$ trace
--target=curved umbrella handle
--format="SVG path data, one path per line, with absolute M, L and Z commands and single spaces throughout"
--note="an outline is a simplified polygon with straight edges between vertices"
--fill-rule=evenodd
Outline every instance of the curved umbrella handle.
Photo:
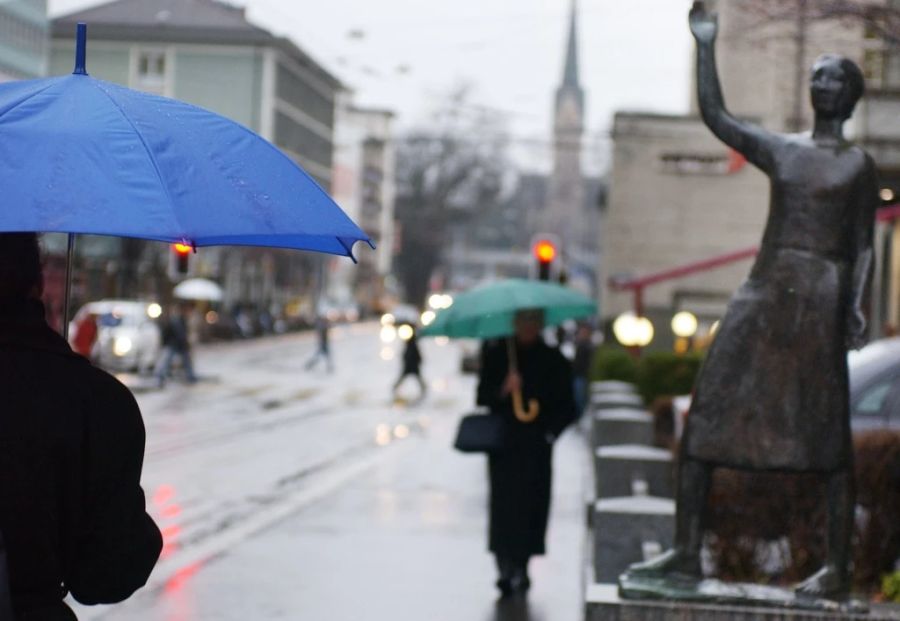
M 527 411 L 525 410 L 522 396 L 520 391 L 514 391 L 512 394 L 513 410 L 516 417 L 520 422 L 527 423 L 534 422 L 539 413 L 539 402 L 535 399 L 529 399 Z
M 525 410 L 522 395 L 520 390 L 512 391 L 513 411 L 515 416 L 520 422 L 527 423 L 534 422 L 539 413 L 539 402 L 535 399 L 529 399 L 528 410 Z M 512 337 L 507 339 L 507 350 L 508 354 L 510 371 L 516 371 L 518 366 L 514 341 Z

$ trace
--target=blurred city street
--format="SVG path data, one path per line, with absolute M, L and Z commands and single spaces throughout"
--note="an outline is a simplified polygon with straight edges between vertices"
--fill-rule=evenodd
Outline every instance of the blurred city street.
M 522 619 L 565 621 L 579 618 L 584 517 L 582 481 L 587 465 L 580 434 L 570 430 L 558 444 L 548 556 L 532 561 L 533 588 L 526 605 L 516 601 L 496 603 L 494 558 L 486 552 L 486 467 L 484 457 L 462 455 L 451 448 L 458 418 L 472 409 L 475 379 L 461 374 L 459 345 L 423 340 L 424 371 L 430 394 L 417 404 L 418 385 L 411 381 L 400 389 L 401 400 L 393 401 L 390 390 L 399 372 L 402 343 L 382 344 L 376 324 L 336 326 L 331 333 L 335 371 L 302 369 L 316 345 L 311 333 L 208 346 L 198 349 L 195 364 L 202 381 L 191 387 L 172 380 L 163 391 L 144 387 L 138 378 L 126 378 L 137 394 L 148 432 L 143 481 L 149 511 L 165 535 L 164 555 L 145 588 L 126 603 L 114 607 L 76 608 L 80 618 L 177 621 L 209 619 L 438 620 Z

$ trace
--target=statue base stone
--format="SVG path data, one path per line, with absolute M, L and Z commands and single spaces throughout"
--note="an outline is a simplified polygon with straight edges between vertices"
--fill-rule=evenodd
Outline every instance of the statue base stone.
M 866 603 L 855 601 L 841 603 L 825 600 L 798 600 L 792 590 L 756 585 L 727 584 L 712 580 L 705 580 L 696 584 L 694 599 L 664 600 L 661 591 L 657 591 L 653 599 L 622 599 L 615 584 L 592 584 L 587 587 L 585 621 L 900 621 L 900 606 L 875 605 L 867 611 Z M 623 580 L 623 586 L 629 594 L 638 595 L 628 585 L 627 580 Z M 641 589 L 647 588 L 648 580 L 641 580 Z M 705 589 L 711 591 L 704 596 L 699 594 Z M 671 585 L 667 589 L 671 595 Z

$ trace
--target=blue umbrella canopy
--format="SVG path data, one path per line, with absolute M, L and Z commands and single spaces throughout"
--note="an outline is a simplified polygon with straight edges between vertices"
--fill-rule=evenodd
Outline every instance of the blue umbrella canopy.
M 182 102 L 132 90 L 88 76 L 84 68 L 84 27 L 80 24 L 76 72 L 69 76 L 0 84 L 0 230 L 112 235 L 191 244 L 195 247 L 215 245 L 247 245 L 303 249 L 352 257 L 353 245 L 359 241 L 372 242 L 307 174 L 273 145 L 246 128 L 219 115 Z

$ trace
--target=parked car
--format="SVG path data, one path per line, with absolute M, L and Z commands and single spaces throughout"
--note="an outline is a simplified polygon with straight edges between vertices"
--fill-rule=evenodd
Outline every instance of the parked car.
M 864 431 L 878 429 L 888 429 L 900 431 L 900 336 L 874 341 L 858 351 L 853 351 L 848 354 L 848 363 L 850 386 L 850 403 L 851 425 L 853 431 Z M 676 398 L 673 404 L 676 437 L 680 437 L 684 419 L 688 415 L 691 399 L 690 395 L 683 395 Z
M 893 337 L 872 342 L 861 350 L 849 353 L 851 424 L 854 431 L 860 431 L 881 428 L 888 428 L 900 431 L 900 337 Z
M 96 317 L 97 339 L 90 357 L 100 366 L 111 371 L 127 371 L 150 372 L 156 363 L 161 346 L 161 331 L 155 320 L 161 310 L 158 304 L 132 300 L 102 300 L 86 304 L 77 312 L 72 322 L 76 327 L 84 316 L 91 314 Z

